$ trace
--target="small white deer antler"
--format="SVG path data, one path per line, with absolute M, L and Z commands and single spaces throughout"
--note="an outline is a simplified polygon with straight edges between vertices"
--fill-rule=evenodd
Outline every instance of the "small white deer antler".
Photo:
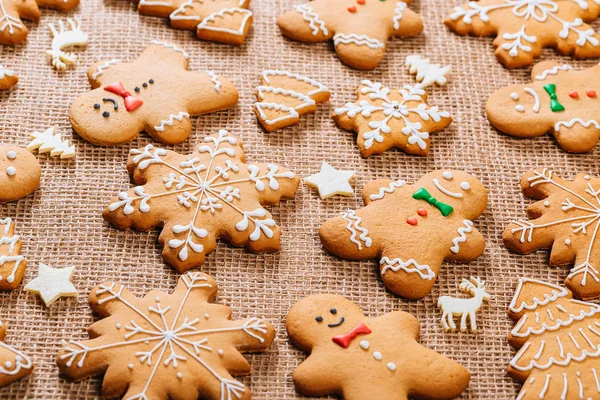
M 65 30 L 65 26 L 62 20 L 59 20 L 59 30 L 57 30 L 53 23 L 48 25 L 53 37 L 51 49 L 46 51 L 46 54 L 51 57 L 51 63 L 54 68 L 60 70 L 65 70 L 67 66 L 75 63 L 76 57 L 72 52 L 68 53 L 63 51 L 63 48 L 71 46 L 85 46 L 88 42 L 88 35 L 80 29 L 81 21 L 76 17 L 74 18 L 69 18 L 66 20 L 71 30 Z

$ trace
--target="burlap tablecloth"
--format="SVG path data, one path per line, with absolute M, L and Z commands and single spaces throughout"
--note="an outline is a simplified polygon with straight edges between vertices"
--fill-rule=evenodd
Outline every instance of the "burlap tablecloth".
M 50 10 L 43 10 L 41 24 L 27 23 L 31 30 L 28 40 L 15 48 L 0 45 L 0 62 L 16 70 L 21 80 L 16 90 L 0 94 L 0 141 L 26 146 L 30 132 L 55 125 L 64 138 L 72 139 L 78 151 L 75 159 L 63 162 L 41 155 L 42 181 L 39 190 L 21 201 L 0 206 L 0 217 L 14 217 L 29 266 L 23 282 L 35 278 L 40 261 L 55 267 L 76 266 L 74 282 L 82 294 L 76 299 L 62 299 L 48 309 L 34 296 L 26 293 L 21 285 L 16 291 L 0 293 L 0 319 L 8 324 L 7 342 L 33 357 L 36 366 L 33 375 L 0 390 L 1 399 L 90 399 L 99 398 L 99 378 L 72 384 L 59 376 L 54 357 L 66 340 L 87 338 L 86 328 L 94 319 L 86 301 L 90 290 L 98 283 L 109 279 L 121 282 L 139 296 L 154 288 L 170 291 L 180 275 L 162 261 L 156 233 L 125 232 L 107 226 L 100 213 L 116 193 L 131 186 L 124 166 L 129 150 L 153 142 L 145 133 L 127 145 L 107 148 L 90 145 L 71 130 L 68 120 L 69 103 L 79 94 L 90 89 L 84 72 L 93 62 L 117 57 L 127 61 L 135 58 L 152 38 L 173 41 L 191 54 L 191 69 L 210 69 L 231 79 L 240 91 L 240 101 L 236 109 L 194 118 L 192 138 L 173 149 L 185 153 L 205 135 L 223 127 L 242 137 L 249 161 L 273 161 L 286 166 L 302 177 L 318 171 L 322 161 L 357 172 L 354 197 L 336 197 L 323 201 L 303 183 L 294 198 L 271 209 L 283 232 L 281 253 L 258 256 L 221 242 L 201 269 L 214 277 L 220 285 L 218 302 L 232 306 L 235 317 L 262 315 L 277 325 L 278 335 L 270 352 L 248 356 L 255 373 L 241 380 L 251 387 L 255 399 L 303 398 L 295 392 L 290 373 L 305 357 L 287 341 L 284 323 L 285 314 L 293 304 L 308 294 L 324 292 L 339 293 L 356 302 L 370 317 L 397 309 L 414 313 L 422 324 L 422 343 L 464 364 L 473 375 L 471 383 L 463 398 L 514 398 L 519 388 L 504 372 L 514 352 L 505 339 L 513 324 L 505 314 L 519 277 L 524 275 L 561 283 L 568 268 L 549 268 L 545 252 L 522 257 L 508 252 L 501 243 L 502 228 L 512 219 L 522 218 L 529 200 L 522 197 L 518 184 L 521 173 L 535 166 L 551 167 L 567 178 L 579 171 L 598 175 L 598 150 L 584 155 L 570 155 L 560 150 L 549 136 L 533 140 L 520 140 L 499 134 L 488 123 L 484 115 L 485 100 L 495 90 L 510 83 L 529 82 L 529 70 L 508 71 L 495 60 L 491 40 L 461 37 L 447 31 L 441 21 L 458 1 L 418 1 L 410 7 L 421 14 L 425 22 L 425 33 L 413 40 L 392 39 L 384 62 L 373 72 L 360 72 L 342 66 L 329 44 L 306 45 L 282 39 L 275 18 L 300 1 L 288 0 L 262 0 L 252 2 L 255 21 L 245 44 L 240 48 L 201 42 L 191 32 L 172 30 L 165 19 L 137 15 L 134 5 L 125 0 L 85 0 L 72 14 L 81 17 L 83 29 L 91 34 L 88 48 L 77 52 L 78 66 L 61 74 L 52 69 L 44 53 L 52 41 L 46 25 L 67 16 Z M 325 252 L 318 238 L 318 226 L 344 209 L 361 207 L 360 190 L 371 179 L 392 177 L 413 181 L 428 171 L 444 167 L 464 169 L 478 176 L 490 191 L 488 211 L 475 223 L 487 239 L 485 254 L 471 264 L 445 264 L 432 292 L 422 301 L 408 302 L 386 291 L 378 275 L 376 261 L 343 261 Z M 434 135 L 429 157 L 412 157 L 395 150 L 365 159 L 360 157 L 353 133 L 337 129 L 328 115 L 334 107 L 353 99 L 359 80 L 369 78 L 395 87 L 414 82 L 404 66 L 405 56 L 416 53 L 433 58 L 435 62 L 454 66 L 448 86 L 429 88 L 430 102 L 450 112 L 455 122 L 443 132 Z M 307 75 L 327 85 L 333 93 L 332 101 L 294 127 L 266 135 L 257 123 L 251 107 L 260 72 L 266 69 L 283 69 Z M 457 295 L 460 279 L 473 275 L 486 279 L 493 300 L 478 313 L 479 334 L 446 334 L 441 329 L 436 301 L 440 295 Z M 593 65 L 593 61 L 576 62 L 546 50 L 543 58 L 559 59 L 581 67 Z

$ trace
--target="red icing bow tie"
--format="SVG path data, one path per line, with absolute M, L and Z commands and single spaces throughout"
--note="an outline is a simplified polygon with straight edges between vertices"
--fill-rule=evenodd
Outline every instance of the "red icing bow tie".
M 116 82 L 105 87 L 104 86 L 104 90 L 118 95 L 124 99 L 125 105 L 126 110 L 129 112 L 133 111 L 140 107 L 143 103 L 143 101 L 134 97 L 133 95 L 124 88 L 121 82 Z
M 346 348 L 351 344 L 352 339 L 356 338 L 357 335 L 362 334 L 369 334 L 372 332 L 370 328 L 368 328 L 364 323 L 360 322 L 347 334 L 333 337 L 332 340 L 335 343 L 344 348 Z

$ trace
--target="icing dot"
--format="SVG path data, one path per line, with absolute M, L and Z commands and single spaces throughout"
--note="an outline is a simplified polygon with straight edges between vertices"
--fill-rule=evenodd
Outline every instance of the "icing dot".
M 514 92 L 513 91 L 510 95 L 511 99 L 516 100 L 520 99 L 519 98 L 519 97 L 518 93 Z
M 379 352 L 377 351 L 373 353 L 373 358 L 377 360 L 381 360 L 382 358 L 382 354 Z
M 134 365 L 130 363 L 129 365 L 128 363 L 128 367 L 131 371 L 134 367 Z
M 156 298 L 155 296 L 155 300 L 158 304 L 160 301 L 160 299 L 158 296 Z
M 464 181 L 462 183 L 461 181 L 460 188 L 463 190 L 469 190 L 470 188 L 470 184 L 468 182 Z
M 548 201 L 544 201 L 543 205 L 546 207 L 549 207 L 550 206 L 550 202 Z
M 593 98 L 597 97 L 597 92 L 595 90 L 591 89 L 589 89 L 588 91 L 587 89 L 586 95 L 591 98 Z
M 11 368 L 12 366 L 12 362 L 8 361 L 7 360 L 4 364 L 7 368 Z
M 413 226 L 418 224 L 418 220 L 414 217 L 408 217 L 406 221 L 409 225 L 413 225 Z
M 110 115 L 110 113 L 106 111 L 102 113 L 103 117 L 108 118 Z
M 224 352 L 222 349 L 218 349 L 217 353 L 221 356 L 225 353 Z
M 15 167 L 11 166 L 9 166 L 6 170 L 6 174 L 10 176 L 14 176 L 16 174 L 16 170 Z
M 139 87 L 135 87 L 134 91 L 135 89 L 135 92 L 140 92 L 141 89 Z
M 149 82 L 150 84 L 154 84 L 154 80 L 152 79 L 150 79 Z
M 442 177 L 447 180 L 452 179 L 453 175 L 451 171 L 445 171 L 442 173 Z
M 584 178 L 586 180 L 590 180 L 590 176 L 589 175 L 585 175 Z
M 360 341 L 359 346 L 363 349 L 367 350 L 370 346 L 370 345 L 369 341 L 365 340 L 361 340 L 363 341 Z
M 574 99 L 575 99 L 579 98 L 579 94 L 576 90 L 572 90 L 569 92 L 569 96 Z
M 396 364 L 392 362 L 390 362 L 387 364 L 387 368 L 391 371 L 395 371 L 396 369 Z
M 525 110 L 524 106 L 520 105 L 518 105 L 514 108 L 519 112 L 521 112 L 521 113 L 525 111 Z
M 119 323 L 117 323 L 116 326 L 117 329 L 120 329 L 121 328 L 121 324 Z
M 357 3 L 362 5 L 365 4 L 365 0 L 357 0 Z
M 176 375 L 178 379 L 182 379 L 183 376 L 181 372 L 178 372 Z
M 417 211 L 418 215 L 421 216 L 427 216 L 428 214 L 427 210 L 423 208 L 419 208 Z
M 203 315 L 205 319 L 209 319 L 209 315 L 210 314 L 206 313 Z
M 147 89 L 148 85 L 147 83 L 143 83 L 142 85 L 145 89 L 146 87 Z
M 150 342 L 151 341 L 147 340 L 143 342 L 146 344 L 149 344 Z
M 16 159 L 17 154 L 15 153 L 17 152 L 10 150 L 7 154 L 8 159 L 12 160 Z
M 94 109 L 96 109 L 96 110 L 100 109 L 100 104 L 96 103 L 95 105 L 94 103 Z
M 571 244 L 571 240 L 570 239 L 566 239 L 565 242 L 566 245 L 570 245 Z
M 357 10 L 355 6 L 350 6 L 347 8 L 349 12 L 353 13 L 357 12 L 355 11 Z

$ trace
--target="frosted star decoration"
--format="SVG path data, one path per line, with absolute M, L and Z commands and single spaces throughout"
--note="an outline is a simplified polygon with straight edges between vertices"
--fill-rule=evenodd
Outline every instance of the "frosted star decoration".
M 78 291 L 70 280 L 76 267 L 52 268 L 44 264 L 40 263 L 37 277 L 31 281 L 25 286 L 25 290 L 34 294 L 38 294 L 47 307 L 48 307 L 61 297 L 78 297 Z
M 72 380 L 77 381 L 99 374 L 104 373 L 102 392 L 103 396 L 137 400 L 165 400 L 173 398 L 175 392 L 178 399 L 195 400 L 200 395 L 205 400 L 247 400 L 251 398 L 249 390 L 230 375 L 245 375 L 251 372 L 250 366 L 240 353 L 266 350 L 271 346 L 275 332 L 274 327 L 261 318 L 253 317 L 240 320 L 231 320 L 231 309 L 225 305 L 211 304 L 217 293 L 217 284 L 210 276 L 196 272 L 190 272 L 181 276 L 175 289 L 171 294 L 156 290 L 150 291 L 142 298 L 136 297 L 121 285 L 113 282 L 102 283 L 91 291 L 89 302 L 92 310 L 105 318 L 88 327 L 91 340 L 70 341 L 56 357 L 59 370 Z
M 146 231 L 159 226 L 164 227 L 158 239 L 163 248 L 163 258 L 180 272 L 199 266 L 204 262 L 206 255 L 214 250 L 218 237 L 226 238 L 233 246 L 243 246 L 253 252 L 259 253 L 279 250 L 281 231 L 272 217 L 262 206 L 277 204 L 281 199 L 292 198 L 300 181 L 291 171 L 274 164 L 245 164 L 245 156 L 239 139 L 221 129 L 217 134 L 208 137 L 188 156 L 149 145 L 142 149 L 131 150 L 128 168 L 137 186 L 126 192 L 122 192 L 109 205 L 103 214 L 103 218 L 118 228 Z
M 349 182 L 355 173 L 355 171 L 338 170 L 331 166 L 327 162 L 323 162 L 319 173 L 308 176 L 304 179 L 307 185 L 318 189 L 318 192 L 321 199 L 326 199 L 335 195 L 351 196 L 354 192 L 352 187 Z
M 455 8 L 444 22 L 452 30 L 462 35 L 471 34 L 478 36 L 498 34 L 493 43 L 496 47 L 495 54 L 499 61 L 509 68 L 517 68 L 531 65 L 534 58 L 540 57 L 543 47 L 554 47 L 563 55 L 572 55 L 576 58 L 591 58 L 600 56 L 600 37 L 591 26 L 585 23 L 594 21 L 600 13 L 600 2 L 596 0 L 483 0 L 479 1 L 471 1 Z

